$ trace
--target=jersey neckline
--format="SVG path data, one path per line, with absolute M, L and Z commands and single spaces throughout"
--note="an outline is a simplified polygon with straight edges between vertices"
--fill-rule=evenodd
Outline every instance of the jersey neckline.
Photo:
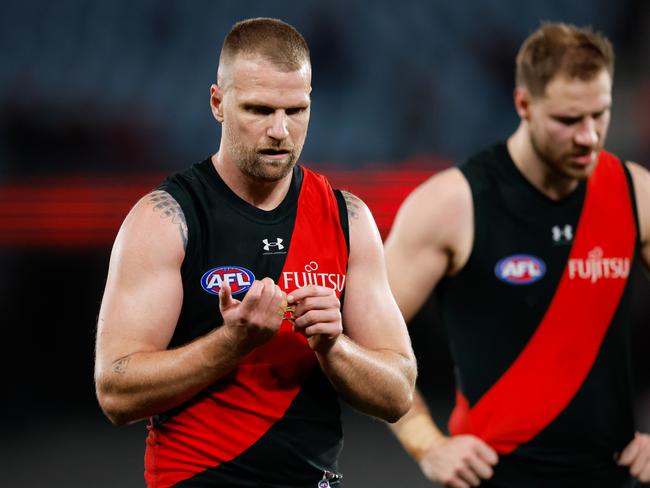
M 302 185 L 303 173 L 301 166 L 297 164 L 293 167 L 291 183 L 287 193 L 278 206 L 270 210 L 261 209 L 244 200 L 237 195 L 232 190 L 221 177 L 214 166 L 210 157 L 209 157 L 201 163 L 205 170 L 208 182 L 228 204 L 232 206 L 236 211 L 250 219 L 260 223 L 270 224 L 274 224 L 282 220 L 292 213 L 296 206 Z
M 496 158 L 505 162 L 504 168 L 510 173 L 510 176 L 521 181 L 532 195 L 536 198 L 548 204 L 555 206 L 562 206 L 585 194 L 586 188 L 587 178 L 580 180 L 576 188 L 565 196 L 557 200 L 550 197 L 543 192 L 532 183 L 521 171 L 515 163 L 511 155 L 505 142 L 501 142 L 494 147 L 500 157 Z

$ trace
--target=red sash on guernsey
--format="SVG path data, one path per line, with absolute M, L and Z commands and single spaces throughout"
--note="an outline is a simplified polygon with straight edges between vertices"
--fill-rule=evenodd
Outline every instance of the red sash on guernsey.
M 276 336 L 268 343 L 247 355 L 226 382 L 218 382 L 207 395 L 158 427 L 149 427 L 150 431 L 145 458 L 145 476 L 148 486 L 159 488 L 166 487 L 235 458 L 259 440 L 285 413 L 317 361 L 304 336 L 292 331 L 292 323 L 285 320 Z M 329 184 L 324 177 L 303 168 L 303 181 L 298 202 L 296 219 L 288 254 L 278 284 L 287 294 L 296 289 L 297 280 L 282 279 L 288 273 L 291 277 L 318 270 L 318 276 L 337 276 L 341 289 L 335 289 L 339 298 L 343 287 L 348 258 L 345 238 L 341 228 L 337 201 Z M 303 278 L 302 283 L 322 284 L 312 277 Z M 332 280 L 324 285 L 334 288 Z
M 481 438 L 501 454 L 507 454 L 533 438 L 556 418 L 566 407 L 580 388 L 593 365 L 606 332 L 617 308 L 626 284 L 635 244 L 636 229 L 632 204 L 623 165 L 617 158 L 603 150 L 600 154 L 598 163 L 588 182 L 584 204 L 571 252 L 558 287 L 542 321 L 525 347 L 513 363 L 488 391 L 471 408 L 461 392 L 457 390 L 457 402 L 449 423 L 450 431 L 453 435 L 472 434 Z

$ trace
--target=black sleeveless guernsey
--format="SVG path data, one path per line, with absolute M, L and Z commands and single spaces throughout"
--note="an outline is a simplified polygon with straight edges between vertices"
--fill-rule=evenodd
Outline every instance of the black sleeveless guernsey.
M 276 336 L 268 343 L 248 354 L 232 372 L 183 405 L 150 420 L 145 459 L 145 479 L 150 487 L 184 486 L 199 487 L 315 487 L 327 472 L 337 474 L 337 460 L 343 442 L 337 394 L 321 370 L 303 335 L 292 332 L 292 323 L 286 319 Z M 222 324 L 217 295 L 222 283 L 229 282 L 235 299 L 242 300 L 254 279 L 271 278 L 286 292 L 311 284 L 333 287 L 340 298 L 344 288 L 349 245 L 346 203 L 339 191 L 333 191 L 325 178 L 299 166 L 294 167 L 290 191 L 278 207 L 270 211 L 258 209 L 237 197 L 218 175 L 209 158 L 185 171 L 168 177 L 160 187 L 179 203 L 187 219 L 188 237 L 186 252 L 181 271 L 184 297 L 181 313 L 169 348 L 177 347 L 204 335 Z
M 442 318 L 447 328 L 457 376 L 457 404 L 450 420 L 450 433 L 478 435 L 501 454 L 493 479 L 480 486 L 517 487 L 599 486 L 607 487 L 628 486 L 627 468 L 617 466 L 616 457 L 633 437 L 632 381 L 629 361 L 628 276 L 639 245 L 633 190 L 629 172 L 619 160 L 602 150 L 595 172 L 562 201 L 553 201 L 534 188 L 517 169 L 503 143 L 475 155 L 459 168 L 471 186 L 474 214 L 474 242 L 468 262 L 457 275 L 443 279 L 437 291 Z

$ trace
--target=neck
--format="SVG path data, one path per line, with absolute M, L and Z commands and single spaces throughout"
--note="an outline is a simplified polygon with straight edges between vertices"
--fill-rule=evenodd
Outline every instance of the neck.
M 242 172 L 233 161 L 229 161 L 220 150 L 211 157 L 211 161 L 219 175 L 229 188 L 240 198 L 250 204 L 262 210 L 273 210 L 282 202 L 289 190 L 293 171 L 279 180 L 273 181 L 266 181 L 255 178 Z
M 508 139 L 507 144 L 508 150 L 515 165 L 522 174 L 532 185 L 549 198 L 553 200 L 560 200 L 574 191 L 578 185 L 580 180 L 561 174 L 549 164 L 541 158 L 533 146 L 530 134 L 523 121 L 514 134 Z

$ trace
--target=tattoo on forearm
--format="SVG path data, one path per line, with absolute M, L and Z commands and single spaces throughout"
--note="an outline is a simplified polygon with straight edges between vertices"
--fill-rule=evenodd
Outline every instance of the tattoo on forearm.
M 118 360 L 113 363 L 113 371 L 118 374 L 125 374 L 126 370 L 127 370 L 130 359 L 130 358 L 131 357 L 127 356 Z
M 361 207 L 361 200 L 353 194 L 346 191 L 342 191 L 346 204 L 348 212 L 348 217 L 355 220 L 359 219 L 360 215 Z
M 161 210 L 161 218 L 170 218 L 173 223 L 178 225 L 183 243 L 185 249 L 187 245 L 188 233 L 186 220 L 182 209 L 176 200 L 168 193 L 162 190 L 157 190 L 150 193 L 148 202 L 154 206 L 154 210 Z

